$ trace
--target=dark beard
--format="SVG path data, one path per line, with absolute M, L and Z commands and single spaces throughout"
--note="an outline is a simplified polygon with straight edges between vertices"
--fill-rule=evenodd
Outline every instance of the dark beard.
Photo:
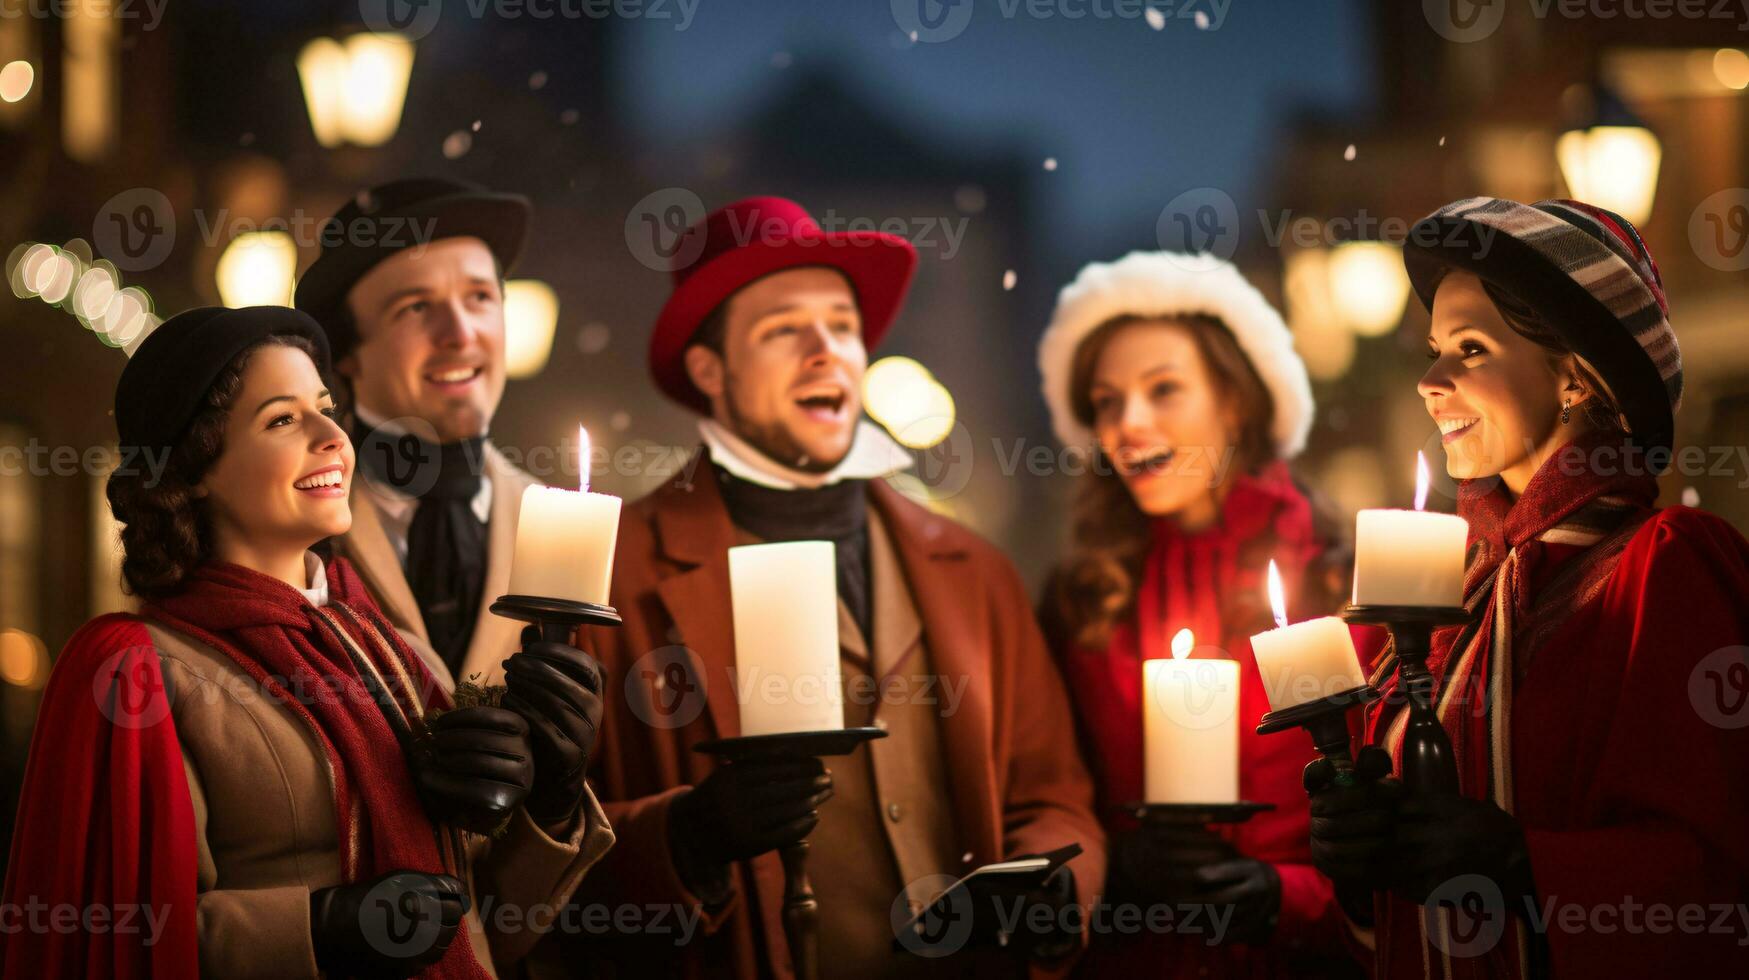
M 817 460 L 809 458 L 808 453 L 781 423 L 763 424 L 752 421 L 741 412 L 734 396 L 735 385 L 732 375 L 727 377 L 725 407 L 729 429 L 740 438 L 755 448 L 769 459 L 783 466 L 806 473 L 821 474 L 829 472 L 842 461 L 844 455 L 832 460 Z

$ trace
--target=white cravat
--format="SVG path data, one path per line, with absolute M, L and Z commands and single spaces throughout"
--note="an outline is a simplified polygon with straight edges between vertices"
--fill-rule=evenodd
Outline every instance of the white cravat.
M 782 490 L 811 489 L 831 485 L 847 479 L 879 479 L 914 466 L 912 455 L 890 437 L 881 427 L 866 419 L 859 420 L 850 451 L 833 469 L 824 473 L 811 473 L 795 469 L 772 460 L 758 449 L 712 419 L 706 418 L 699 421 L 699 432 L 713 461 L 736 477 L 769 488 Z
M 322 607 L 329 603 L 329 587 L 325 571 L 325 566 L 321 558 L 313 552 L 306 551 L 304 561 L 307 581 L 311 586 L 299 590 L 313 606 Z

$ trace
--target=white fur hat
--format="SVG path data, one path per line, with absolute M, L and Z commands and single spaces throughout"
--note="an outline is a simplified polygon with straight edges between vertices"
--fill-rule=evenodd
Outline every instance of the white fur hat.
M 1039 343 L 1038 362 L 1042 377 L 1042 392 L 1052 415 L 1055 434 L 1067 446 L 1092 446 L 1095 434 L 1075 418 L 1070 399 L 1071 370 L 1077 348 L 1094 329 L 1117 316 L 1163 317 L 1178 314 L 1205 314 L 1220 319 L 1231 331 L 1272 397 L 1275 409 L 1270 429 L 1277 456 L 1289 460 L 1302 450 L 1315 413 L 1307 372 L 1282 317 L 1232 264 L 1211 255 L 1137 250 L 1112 263 L 1090 263 L 1060 292 L 1053 316 Z

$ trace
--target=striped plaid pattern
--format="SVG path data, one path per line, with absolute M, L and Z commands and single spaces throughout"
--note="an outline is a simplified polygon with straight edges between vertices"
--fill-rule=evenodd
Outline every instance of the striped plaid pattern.
M 1464 219 L 1486 226 L 1526 244 L 1595 297 L 1630 332 L 1656 366 L 1674 412 L 1680 405 L 1683 383 L 1680 351 L 1669 317 L 1659 269 L 1631 223 L 1611 212 L 1572 200 L 1546 200 L 1530 206 L 1498 198 L 1479 197 L 1456 201 L 1427 216 L 1431 219 Z

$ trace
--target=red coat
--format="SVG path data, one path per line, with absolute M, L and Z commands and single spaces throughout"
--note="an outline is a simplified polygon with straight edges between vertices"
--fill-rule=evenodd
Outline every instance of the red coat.
M 617 843 L 575 894 L 578 905 L 696 910 L 701 907 L 674 871 L 667 841 L 668 807 L 677 794 L 712 770 L 711 759 L 692 750 L 700 741 L 739 735 L 739 706 L 729 681 L 735 660 L 726 550 L 738 542 L 710 467 L 694 459 L 682 478 L 625 509 L 620 527 L 611 600 L 625 620 L 621 628 L 588 630 L 582 642 L 604 665 L 607 693 L 601 743 L 591 781 L 615 829 Z M 869 490 L 914 594 L 935 673 L 970 680 L 957 710 L 941 716 L 941 735 L 952 782 L 955 829 L 969 867 L 1079 842 L 1085 851 L 1072 862 L 1081 903 L 1097 901 L 1105 875 L 1104 835 L 1092 811 L 1092 785 L 1073 738 L 1072 716 L 1059 672 L 1043 643 L 1023 584 L 1009 561 L 992 545 L 875 480 Z M 734 866 L 735 897 L 725 909 L 703 920 L 704 935 L 679 951 L 663 940 L 624 952 L 625 976 L 791 977 L 782 921 L 783 870 L 777 854 L 769 853 Z M 601 946 L 585 942 L 575 948 L 586 956 Z
M 1227 657 L 1240 663 L 1240 798 L 1275 804 L 1275 810 L 1258 814 L 1228 834 L 1241 854 L 1271 862 L 1282 879 L 1282 903 L 1274 941 L 1266 948 L 1207 945 L 1206 936 L 1095 936 L 1078 973 L 1095 977 L 1279 977 L 1350 957 L 1331 884 L 1309 864 L 1309 816 L 1300 772 L 1318 754 L 1302 729 L 1259 737 L 1254 728 L 1269 706 L 1248 637 L 1272 625 L 1254 615 L 1265 610 L 1263 563 L 1274 557 L 1291 589 L 1323 549 L 1313 537 L 1309 504 L 1291 484 L 1282 466 L 1242 480 L 1227 494 L 1218 526 L 1189 536 L 1157 522 L 1135 617 L 1119 626 L 1106 649 L 1071 649 L 1062 657 L 1108 829 L 1118 831 L 1135 825 L 1118 807 L 1143 795 L 1142 660 L 1167 653 L 1165 639 L 1186 625 L 1196 630 L 1198 656 Z M 1375 630 L 1355 630 L 1363 664 L 1370 662 L 1380 643 Z M 1335 611 L 1290 602 L 1290 618 L 1297 621 Z M 1149 601 L 1148 589 L 1165 593 L 1164 601 Z

